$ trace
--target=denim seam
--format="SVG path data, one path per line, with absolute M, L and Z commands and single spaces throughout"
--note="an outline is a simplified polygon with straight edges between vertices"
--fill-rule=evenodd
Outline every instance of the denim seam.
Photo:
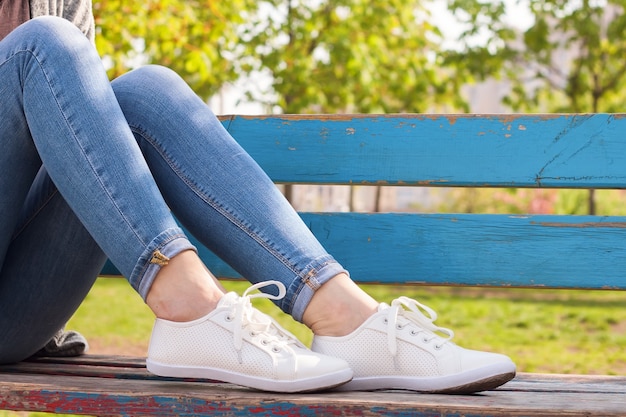
M 316 291 L 320 285 L 316 279 L 317 286 L 311 285 L 311 281 L 315 279 L 319 275 L 319 271 L 320 271 L 328 265 L 337 261 L 329 259 L 318 265 L 314 266 L 307 265 L 306 272 L 304 273 L 298 274 L 299 280 L 298 279 L 299 284 L 297 289 L 298 290 L 294 291 L 295 296 L 290 300 L 290 304 L 288 306 L 288 311 L 293 311 L 299 295 L 304 287 L 309 287 L 312 291 Z
M 181 238 L 185 238 L 187 237 L 183 234 L 179 233 L 177 234 L 172 236 L 168 238 L 160 244 L 156 246 L 152 252 L 156 251 L 160 251 L 162 249 L 174 240 Z M 137 275 L 143 277 L 146 271 L 150 264 L 150 263 L 149 259 L 144 265 L 138 272 L 140 273 Z
M 317 290 L 338 273 L 342 272 L 348 274 L 348 272 L 331 256 L 327 255 L 327 260 L 320 263 L 308 271 L 304 278 L 298 281 L 298 287 L 293 290 L 294 296 L 290 301 L 289 311 L 293 318 L 301 322 L 304 313 L 309 303 Z M 313 281 L 315 285 L 310 285 Z
M 81 152 L 104 192 L 116 208 L 132 232 L 140 243 L 145 246 L 146 244 L 136 232 L 135 229 L 120 209 L 115 199 L 111 195 L 108 189 L 105 187 L 92 163 L 91 159 L 86 153 L 79 140 L 77 140 L 75 130 L 73 126 L 67 118 L 61 104 L 58 99 L 58 94 L 55 90 L 54 85 L 41 62 L 34 51 L 26 49 L 19 52 L 29 54 L 34 59 L 44 77 L 59 111 L 63 117 L 63 119 L 71 133 L 71 137 L 76 143 L 77 147 Z M 13 57 L 17 55 L 18 54 L 14 54 Z
M 23 223 L 19 225 L 20 226 L 16 230 L 11 238 L 11 241 L 14 241 L 24 229 L 26 229 L 28 226 L 58 193 L 58 189 L 54 189 L 39 206 Z
M 154 248 L 146 247 L 140 258 L 143 262 L 141 269 L 135 270 L 134 268 L 129 280 L 131 284 L 142 297 L 144 301 L 157 273 L 148 275 L 149 281 L 145 282 L 146 276 L 150 267 L 156 265 L 157 265 L 160 270 L 161 267 L 152 262 L 152 256 L 148 257 L 144 257 L 148 252 L 152 255 L 157 251 L 161 252 L 165 248 L 173 242 L 177 240 L 183 239 L 188 242 L 188 246 L 183 246 L 182 250 L 169 253 L 167 257 L 170 258 L 175 256 L 185 250 L 194 250 L 197 254 L 197 249 L 190 243 L 184 233 L 178 232 L 170 235 L 166 235 L 163 241 L 154 246 Z M 158 236 L 160 236 L 170 231 L 175 231 L 180 229 L 169 229 L 165 232 Z
M 131 126 L 131 130 L 135 133 L 139 135 L 157 151 L 181 180 L 203 201 L 255 241 L 298 277 L 300 273 L 290 261 L 279 252 L 269 245 L 267 241 L 258 234 L 251 230 L 244 222 L 239 219 L 232 213 L 227 210 L 215 200 L 203 192 L 183 174 L 157 143 L 147 131 L 138 126 Z

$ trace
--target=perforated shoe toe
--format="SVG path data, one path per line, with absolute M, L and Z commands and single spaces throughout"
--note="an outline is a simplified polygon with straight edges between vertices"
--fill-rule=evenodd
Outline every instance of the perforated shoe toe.
M 272 281 L 251 286 L 241 297 L 232 292 L 223 296 L 216 309 L 204 317 L 190 322 L 180 323 L 157 319 L 152 333 L 146 365 L 149 371 L 160 376 L 210 379 L 233 383 L 265 391 L 288 392 L 299 392 L 323 390 L 338 386 L 350 380 L 353 372 L 344 360 L 311 351 L 268 316 L 252 307 L 249 299 L 257 297 L 274 298 L 267 294 L 249 295 L 250 291 L 266 285 L 276 285 L 280 289 L 279 298 L 283 297 L 286 289 L 281 282 Z
M 507 382 L 515 376 L 516 368 L 511 359 L 504 355 L 465 349 L 458 346 L 451 341 L 453 334 L 451 330 L 433 325 L 437 314 L 427 306 L 402 296 L 390 305 L 381 304 L 377 312 L 351 334 L 341 337 L 315 336 L 311 350 L 347 360 L 354 372 L 354 380 L 338 388 L 344 390 L 367 390 L 400 389 L 422 392 L 464 394 L 493 389 Z

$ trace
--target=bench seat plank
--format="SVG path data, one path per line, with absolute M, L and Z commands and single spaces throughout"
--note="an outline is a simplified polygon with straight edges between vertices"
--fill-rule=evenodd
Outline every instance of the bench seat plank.
M 626 218 L 621 217 L 484 215 L 435 214 L 431 215 L 409 214 L 373 214 L 344 213 L 340 214 L 303 215 L 305 221 L 320 240 L 358 281 L 389 283 L 410 283 L 520 287 L 550 287 L 565 288 L 626 289 L 626 248 L 624 241 Z
M 62 360 L 43 360 L 0 367 L 0 409 L 8 409 L 63 413 L 103 415 L 235 415 L 274 414 L 299 416 L 316 415 L 337 415 L 390 416 L 402 415 L 431 416 L 435 415 L 508 416 L 538 415 L 547 416 L 587 415 L 592 416 L 612 416 L 623 415 L 626 396 L 626 377 L 541 374 L 520 374 L 512 381 L 493 391 L 467 396 L 417 394 L 401 391 L 295 394 L 280 394 L 261 392 L 229 384 L 206 381 L 155 378 L 141 366 L 143 359 L 135 358 L 126 361 L 106 356 L 87 355 L 81 358 Z
M 197 382 L 199 379 L 165 378 L 156 376 L 147 371 L 144 358 L 140 357 L 89 354 L 77 357 L 59 358 L 39 358 L 15 364 L 0 365 L 0 374 L 55 375 L 76 376 L 121 379 L 138 379 L 164 381 L 182 381 Z M 626 394 L 626 376 L 586 375 L 578 375 L 518 373 L 515 379 L 503 386 L 499 390 L 516 391 L 542 391 L 561 392 L 565 389 L 569 392 L 603 392 L 621 394 Z M 208 380 L 201 380 L 205 383 L 217 382 Z

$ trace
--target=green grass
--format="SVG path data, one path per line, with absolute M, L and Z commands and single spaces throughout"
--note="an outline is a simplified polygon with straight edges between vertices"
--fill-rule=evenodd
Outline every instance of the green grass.
M 537 290 L 523 289 L 459 288 L 368 285 L 363 288 L 378 300 L 388 302 L 401 295 L 410 296 L 436 310 L 439 316 L 436 324 L 454 329 L 456 342 L 464 347 L 505 353 L 513 358 L 520 372 L 569 373 L 626 375 L 626 292 L 610 291 Z M 103 353 L 145 355 L 153 320 L 151 312 L 123 279 L 99 279 L 83 304 L 69 323 L 68 328 L 77 330 L 86 336 L 92 347 L 91 353 Z M 255 300 L 255 306 L 275 317 L 282 325 L 306 343 L 310 343 L 312 335 L 309 330 L 278 310 L 269 300 Z M 242 293 L 249 283 L 228 281 L 223 284 L 230 290 Z M 0 411 L 0 417 L 29 416 L 43 416 L 47 414 L 19 414 Z
M 431 287 L 368 285 L 363 288 L 378 300 L 389 302 L 400 295 L 406 295 L 432 307 L 440 315 L 436 324 L 454 329 L 456 342 L 465 347 L 506 353 L 514 359 L 522 372 L 580 373 L 591 374 L 626 374 L 626 292 L 612 291 L 590 291 Z M 148 308 L 122 279 L 100 279 L 68 326 L 83 333 L 91 343 L 93 352 L 123 353 L 143 355 L 147 349 L 153 318 Z M 270 301 L 262 299 L 254 302 L 256 306 L 275 317 L 282 325 L 308 344 L 312 336 L 309 330 L 278 310 Z M 225 281 L 224 286 L 241 294 L 249 284 L 245 282 Z

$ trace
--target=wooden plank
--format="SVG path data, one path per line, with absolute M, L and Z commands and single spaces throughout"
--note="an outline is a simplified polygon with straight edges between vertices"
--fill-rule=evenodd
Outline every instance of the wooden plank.
M 324 246 L 349 270 L 356 281 L 361 282 L 394 284 L 403 283 L 449 285 L 464 285 L 608 289 L 626 289 L 626 247 L 624 243 L 626 217 L 578 216 L 530 216 L 457 214 L 343 213 L 301 213 L 302 218 Z M 217 277 L 240 278 L 238 274 L 194 240 L 204 261 Z
M 159 377 L 151 374 L 146 370 L 145 365 L 140 367 L 108 364 L 96 363 L 67 363 L 39 362 L 34 361 L 30 362 L 23 362 L 18 364 L 0 365 L 0 373 L 8 373 L 57 376 L 61 375 L 72 376 L 93 377 L 109 379 L 127 379 L 142 380 L 159 379 Z
M 201 380 L 196 378 L 185 378 L 159 377 L 147 371 L 145 362 L 145 358 L 103 355 L 84 355 L 79 357 L 57 358 L 38 358 L 14 364 L 0 365 L 0 373 L 7 373 L 56 376 L 69 376 L 94 377 L 109 379 L 154 380 L 165 381 L 196 381 Z M 202 379 L 206 383 L 213 383 L 218 381 Z
M 566 216 L 538 216 L 426 214 L 371 214 L 343 213 L 337 214 L 302 215 L 305 221 L 320 240 L 338 260 L 345 265 L 357 281 L 389 283 L 417 283 L 451 285 L 474 285 L 516 287 L 543 287 L 613 289 L 626 289 L 626 248 L 624 241 L 626 217 Z
M 229 116 L 222 119 L 229 131 L 260 164 L 276 182 L 352 184 L 525 187 L 624 188 L 626 181 L 626 119 L 621 114 L 519 115 L 331 115 Z
M 165 378 L 156 376 L 148 372 L 145 365 L 145 358 L 107 355 L 93 355 L 89 354 L 78 357 L 62 358 L 42 358 L 9 365 L 0 365 L 0 373 L 9 374 L 48 375 L 52 376 L 56 375 L 141 380 L 173 381 L 201 381 L 197 379 Z M 626 394 L 626 376 L 591 375 L 518 373 L 514 379 L 503 386 L 498 390 L 532 392 L 551 392 L 558 393 L 562 392 Z M 203 382 L 216 383 L 211 380 L 203 380 Z
M 0 371 L 6 366 L 14 366 L 18 367 L 30 363 L 53 366 L 69 364 L 70 365 L 83 365 L 122 368 L 145 368 L 145 358 L 141 357 L 121 355 L 111 355 L 89 354 L 67 357 L 33 357 L 24 362 L 10 365 L 0 365 Z
M 103 415 L 244 415 L 264 414 L 297 415 L 366 415 L 391 416 L 402 415 L 431 416 L 435 415 L 506 416 L 536 415 L 555 416 L 575 415 L 604 416 L 621 415 L 626 397 L 626 377 L 521 373 L 513 380 L 495 391 L 465 396 L 443 395 L 421 395 L 399 391 L 299 394 L 277 394 L 260 392 L 229 384 L 153 377 L 144 369 L 144 358 L 134 358 L 87 355 L 79 358 L 44 358 L 29 362 L 0 367 L 0 408 L 49 412 Z
M 626 376 L 592 375 L 558 374 L 546 374 L 518 373 L 514 379 L 500 388 L 500 390 L 527 392 L 564 393 L 596 393 L 615 394 L 624 400 L 624 404 L 626 407 Z
M 146 381 L 140 382 L 122 379 L 106 381 L 101 378 L 60 376 L 56 377 L 16 374 L 3 374 L 0 383 L 0 409 L 20 410 L 97 415 L 212 415 L 216 416 L 270 414 L 293 416 L 326 415 L 401 416 L 526 416 L 531 415 L 554 416 L 613 416 L 624 415 L 624 393 L 550 391 L 536 390 L 526 392 L 502 389 L 474 395 L 425 395 L 398 391 L 295 394 L 281 394 L 260 392 L 228 384 L 208 384 L 197 382 Z

